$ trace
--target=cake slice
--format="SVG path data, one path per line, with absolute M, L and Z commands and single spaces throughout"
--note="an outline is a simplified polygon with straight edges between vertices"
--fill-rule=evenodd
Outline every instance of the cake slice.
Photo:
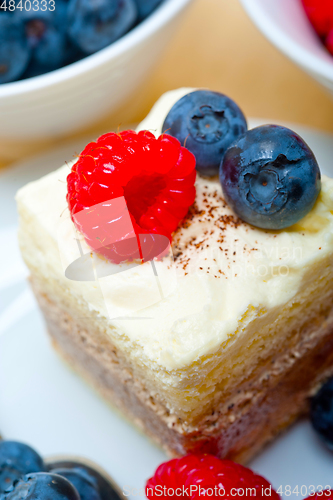
M 137 266 L 115 264 L 93 253 L 79 234 L 76 238 L 66 201 L 66 178 L 71 170 L 67 165 L 41 179 L 22 188 L 17 196 L 20 219 L 19 240 L 23 257 L 30 270 L 30 281 L 43 313 L 54 346 L 63 358 L 94 387 L 106 400 L 115 405 L 129 418 L 172 455 L 181 455 L 187 452 L 209 452 L 241 462 L 247 462 L 269 441 L 308 409 L 308 399 L 333 372 L 333 180 L 323 176 L 321 192 L 312 210 L 296 224 L 284 230 L 263 230 L 248 224 L 238 218 L 225 201 L 218 178 L 197 176 L 195 202 L 173 235 L 171 252 L 163 258 Z M 140 127 L 159 135 L 165 118 L 173 104 L 189 90 L 182 89 L 163 95 Z M 86 270 L 91 268 L 80 281 L 68 277 L 68 265 L 76 261 Z

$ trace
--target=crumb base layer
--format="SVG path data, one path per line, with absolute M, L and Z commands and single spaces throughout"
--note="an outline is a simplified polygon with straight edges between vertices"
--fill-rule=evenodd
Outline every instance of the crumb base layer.
M 267 369 L 264 378 L 260 372 L 260 380 L 253 374 L 250 384 L 228 401 L 221 394 L 221 401 L 217 402 L 215 415 L 207 415 L 199 425 L 192 425 L 173 415 L 165 408 L 133 373 L 130 366 L 124 364 L 120 354 L 108 338 L 101 343 L 96 337 L 96 333 L 91 325 L 83 318 L 77 317 L 60 305 L 55 298 L 46 294 L 38 281 L 32 278 L 31 283 L 45 318 L 48 330 L 55 348 L 68 364 L 99 392 L 104 399 L 122 411 L 124 415 L 167 451 L 170 456 L 179 456 L 188 452 L 208 452 L 243 463 L 247 462 L 261 450 L 261 448 L 303 414 L 308 413 L 309 397 L 315 393 L 325 379 L 333 374 L 333 310 L 331 302 L 321 309 L 321 315 L 301 330 L 298 340 L 298 350 L 293 349 L 288 360 L 284 360 L 284 369 L 276 371 Z M 303 354 L 297 356 L 297 351 Z

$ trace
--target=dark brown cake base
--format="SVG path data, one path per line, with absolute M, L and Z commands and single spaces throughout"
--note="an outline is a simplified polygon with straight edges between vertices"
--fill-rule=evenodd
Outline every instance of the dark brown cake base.
M 300 416 L 308 411 L 309 398 L 327 378 L 333 374 L 333 316 L 332 303 L 320 309 L 320 315 L 311 323 L 302 328 L 292 340 L 292 349 L 279 360 L 268 360 L 266 366 L 241 385 L 236 398 L 232 399 L 229 393 L 227 402 L 223 395 L 214 412 L 195 425 L 185 422 L 173 415 L 158 401 L 135 375 L 129 363 L 117 350 L 106 335 L 102 335 L 87 318 L 83 319 L 70 312 L 54 298 L 45 295 L 36 281 L 32 280 L 32 285 L 43 312 L 54 346 L 64 359 L 92 385 L 107 401 L 116 406 L 132 421 L 166 450 L 171 456 L 178 456 L 190 452 L 209 452 L 244 463 L 250 460 L 261 448 Z

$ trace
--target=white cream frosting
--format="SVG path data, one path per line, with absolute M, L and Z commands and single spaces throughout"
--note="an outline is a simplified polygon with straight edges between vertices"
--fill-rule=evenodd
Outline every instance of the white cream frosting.
M 229 337 L 241 332 L 247 323 L 268 310 L 285 304 L 292 299 L 310 278 L 309 270 L 333 253 L 333 180 L 323 176 L 322 190 L 314 209 L 297 224 L 284 231 L 266 231 L 258 229 L 238 220 L 223 200 L 221 187 L 218 179 L 197 178 L 197 190 L 196 205 L 188 221 L 179 228 L 174 236 L 173 255 L 155 262 L 155 270 L 150 262 L 113 275 L 90 282 L 77 282 L 65 278 L 63 269 L 80 255 L 73 226 L 66 208 L 66 177 L 70 171 L 67 165 L 35 182 L 31 183 L 18 192 L 19 209 L 27 214 L 24 231 L 34 236 L 35 241 L 23 242 L 23 254 L 29 255 L 30 263 L 35 250 L 39 268 L 45 278 L 56 279 L 88 309 L 96 312 L 104 318 L 115 343 L 129 342 L 135 352 L 140 352 L 144 364 L 153 363 L 167 370 L 180 369 L 217 350 Z M 192 89 L 181 89 L 168 93 L 161 97 L 145 120 L 140 124 L 139 129 L 148 129 L 159 135 L 165 116 L 174 103 Z M 86 261 L 93 261 L 94 269 L 115 271 L 114 265 L 89 255 L 89 249 L 81 239 L 82 252 L 87 254 Z M 40 241 L 35 240 L 41 230 Z

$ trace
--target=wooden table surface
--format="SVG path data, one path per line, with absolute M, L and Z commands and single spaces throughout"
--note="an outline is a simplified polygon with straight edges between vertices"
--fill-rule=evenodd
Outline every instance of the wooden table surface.
M 272 122 L 276 120 L 300 123 L 311 127 L 333 132 L 333 100 L 322 87 L 286 58 L 265 39 L 248 18 L 237 0 L 193 0 L 193 4 L 190 8 L 175 36 L 148 80 L 122 109 L 91 127 L 62 140 L 71 140 L 81 135 L 91 134 L 92 138 L 102 131 L 106 131 L 121 123 L 133 123 L 142 119 L 159 96 L 165 91 L 182 86 L 203 87 L 221 91 L 234 99 L 248 116 L 264 118 Z M 18 158 L 37 153 L 55 144 L 55 142 L 29 146 L 20 144 L 14 146 L 0 142 L 0 166 L 7 165 Z

